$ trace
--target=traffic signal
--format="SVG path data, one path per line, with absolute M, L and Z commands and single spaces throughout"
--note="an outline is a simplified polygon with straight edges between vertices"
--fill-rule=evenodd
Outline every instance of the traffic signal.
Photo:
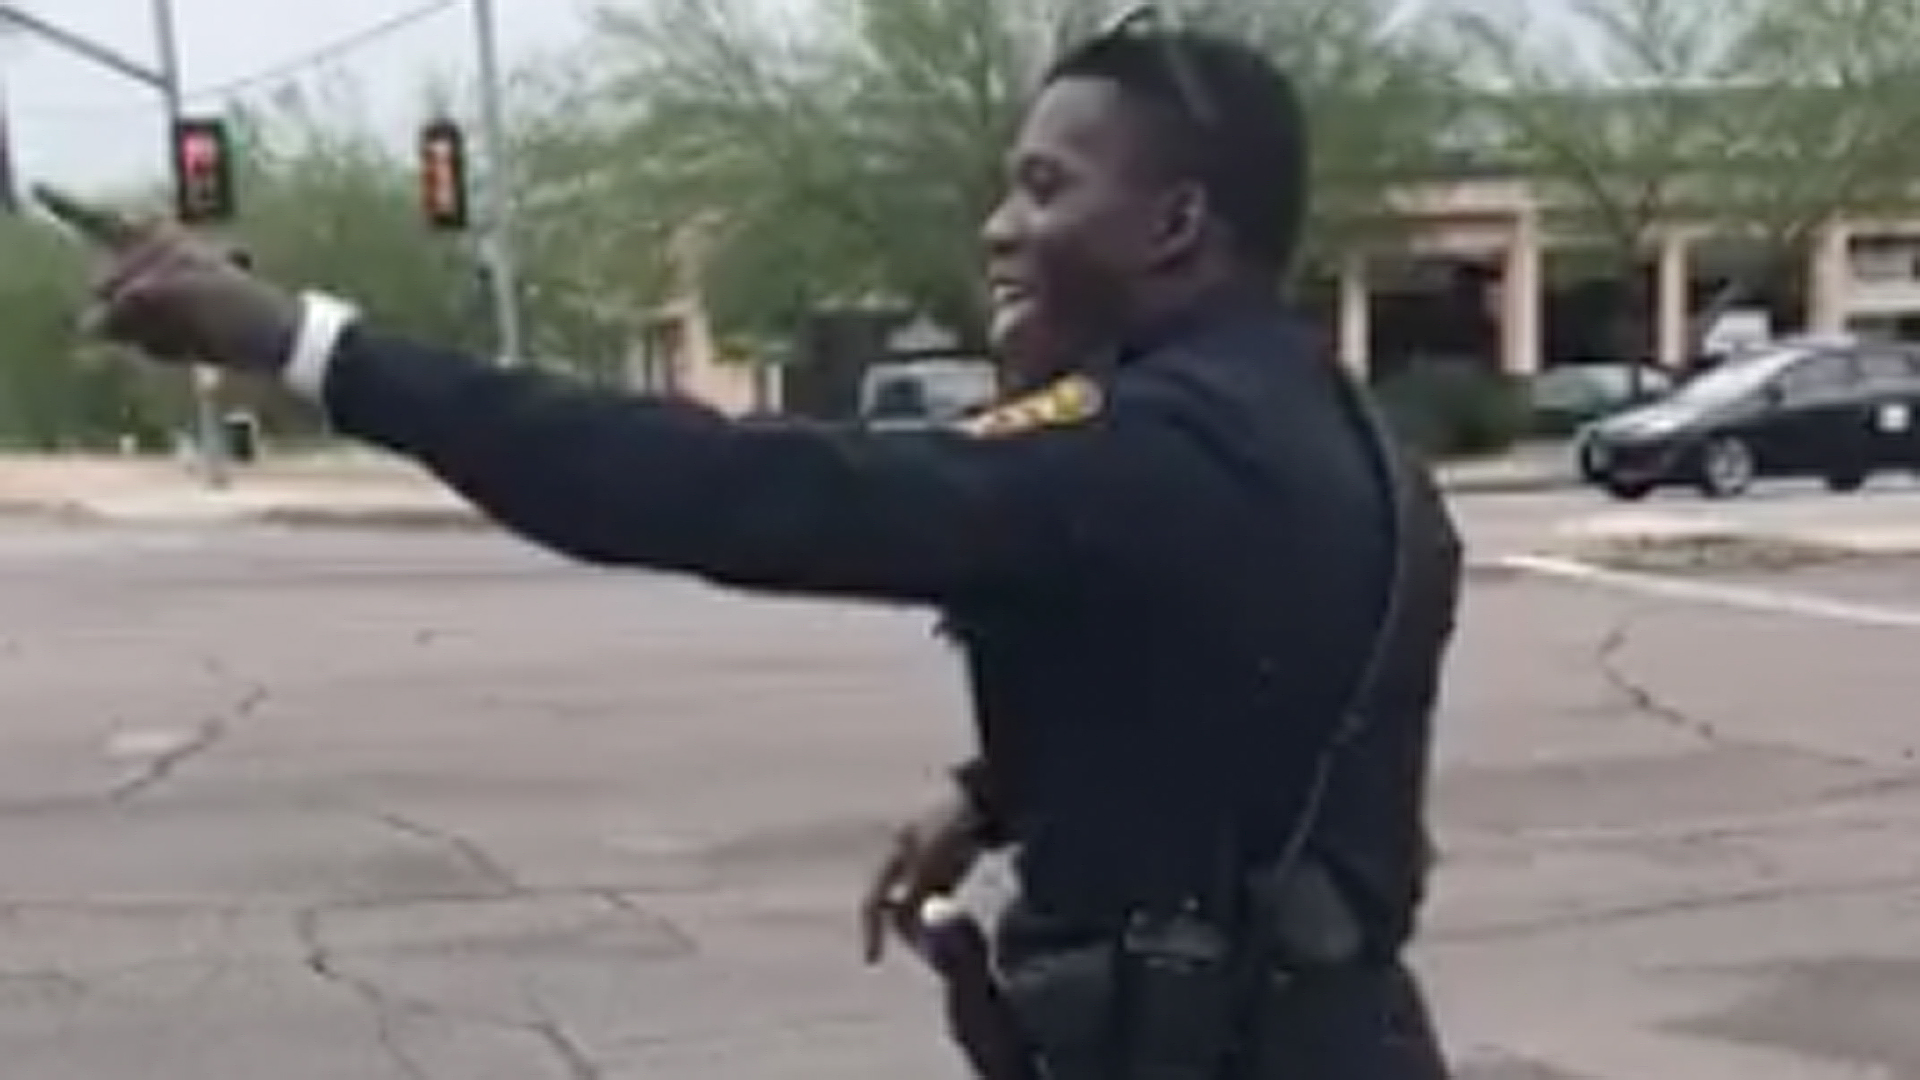
M 0 213 L 9 214 L 16 213 L 20 208 L 18 184 L 12 157 L 10 132 L 4 114 L 0 114 Z
M 469 217 L 465 139 L 461 128 L 451 120 L 440 119 L 423 126 L 419 143 L 422 211 L 429 225 L 437 230 L 458 231 L 468 227 Z
M 235 213 L 234 171 L 230 138 L 225 124 L 221 120 L 205 118 L 180 118 L 173 123 L 173 159 L 176 194 L 176 214 L 181 223 L 192 224 L 229 220 Z

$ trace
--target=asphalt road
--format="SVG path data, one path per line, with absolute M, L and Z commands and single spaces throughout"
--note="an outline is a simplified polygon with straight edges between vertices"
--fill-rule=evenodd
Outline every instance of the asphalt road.
M 904 962 L 866 971 L 855 961 L 850 902 L 889 820 L 918 802 L 967 738 L 958 676 L 918 614 L 754 601 L 657 579 L 568 568 L 504 540 L 473 535 L 13 527 L 0 531 L 0 853 L 0 1058 L 6 1075 L 39 1080 L 314 1080 L 959 1077 L 938 1039 L 925 979 Z M 1464 1075 L 1482 1080 L 1920 1077 L 1920 731 L 1907 704 L 1920 690 L 1914 631 L 1614 588 L 1489 573 L 1475 577 L 1446 708 L 1435 797 L 1444 855 L 1420 960 Z M 1912 571 L 1901 563 L 1796 573 L 1794 591 L 1920 602 Z M 1519 540 L 1559 504 L 1513 499 L 1463 508 L 1481 547 Z

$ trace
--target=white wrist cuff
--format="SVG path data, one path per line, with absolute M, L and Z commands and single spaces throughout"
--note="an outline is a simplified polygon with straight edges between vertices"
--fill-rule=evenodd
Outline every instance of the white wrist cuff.
M 359 317 L 358 308 L 349 302 L 328 294 L 310 291 L 300 294 L 302 313 L 289 356 L 283 370 L 283 379 L 294 391 L 315 402 L 324 402 L 327 377 L 340 337 Z

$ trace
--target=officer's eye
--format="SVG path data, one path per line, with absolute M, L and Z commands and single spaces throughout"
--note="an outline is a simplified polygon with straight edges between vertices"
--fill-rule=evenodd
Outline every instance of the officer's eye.
M 1012 179 L 1014 187 L 1034 201 L 1042 203 L 1052 200 L 1068 187 L 1071 179 L 1064 168 L 1051 159 L 1039 157 L 1024 157 L 1015 164 Z

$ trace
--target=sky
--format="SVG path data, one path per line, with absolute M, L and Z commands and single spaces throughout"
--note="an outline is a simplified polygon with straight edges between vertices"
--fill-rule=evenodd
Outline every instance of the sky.
M 241 81 L 240 99 L 264 99 L 291 81 L 346 77 L 357 83 L 371 121 L 397 140 L 406 138 L 418 122 L 422 86 L 435 75 L 469 78 L 475 69 L 470 0 L 173 0 L 190 108 L 217 113 L 226 95 L 217 91 Z M 0 87 L 12 120 L 12 151 L 19 176 L 85 189 L 163 176 L 166 149 L 161 107 L 155 92 L 40 41 L 0 37 Z M 0 7 L 10 3 L 146 63 L 155 57 L 151 0 L 0 0 Z M 495 0 L 505 62 L 536 56 L 578 39 L 586 26 L 585 0 Z M 336 53 L 323 64 L 305 64 L 305 58 L 422 11 L 422 17 Z M 1525 4 L 1535 10 L 1559 6 L 1563 0 L 1463 0 L 1478 6 Z M 1402 0 L 1411 11 L 1462 0 Z M 784 5 L 805 0 L 767 0 Z
M 462 0 L 238 0 L 174 0 L 185 84 L 193 97 L 188 108 L 217 113 L 226 94 L 204 92 L 247 80 L 239 95 L 263 98 L 290 80 L 276 73 L 295 66 L 298 78 L 350 76 L 360 85 L 372 120 L 399 137 L 414 127 L 422 85 L 437 73 L 465 79 L 473 75 L 475 50 L 471 7 Z M 0 38 L 0 82 L 12 122 L 13 153 L 21 176 L 84 188 L 113 185 L 162 174 L 166 150 L 162 109 L 156 92 L 42 43 L 16 37 Z M 148 64 L 155 56 L 151 0 L 15 0 L 21 8 Z M 496 0 L 503 58 L 532 57 L 577 39 L 586 24 L 582 7 L 571 0 Z M 431 13 L 316 66 L 300 66 L 301 60 L 330 45 L 420 10 Z

